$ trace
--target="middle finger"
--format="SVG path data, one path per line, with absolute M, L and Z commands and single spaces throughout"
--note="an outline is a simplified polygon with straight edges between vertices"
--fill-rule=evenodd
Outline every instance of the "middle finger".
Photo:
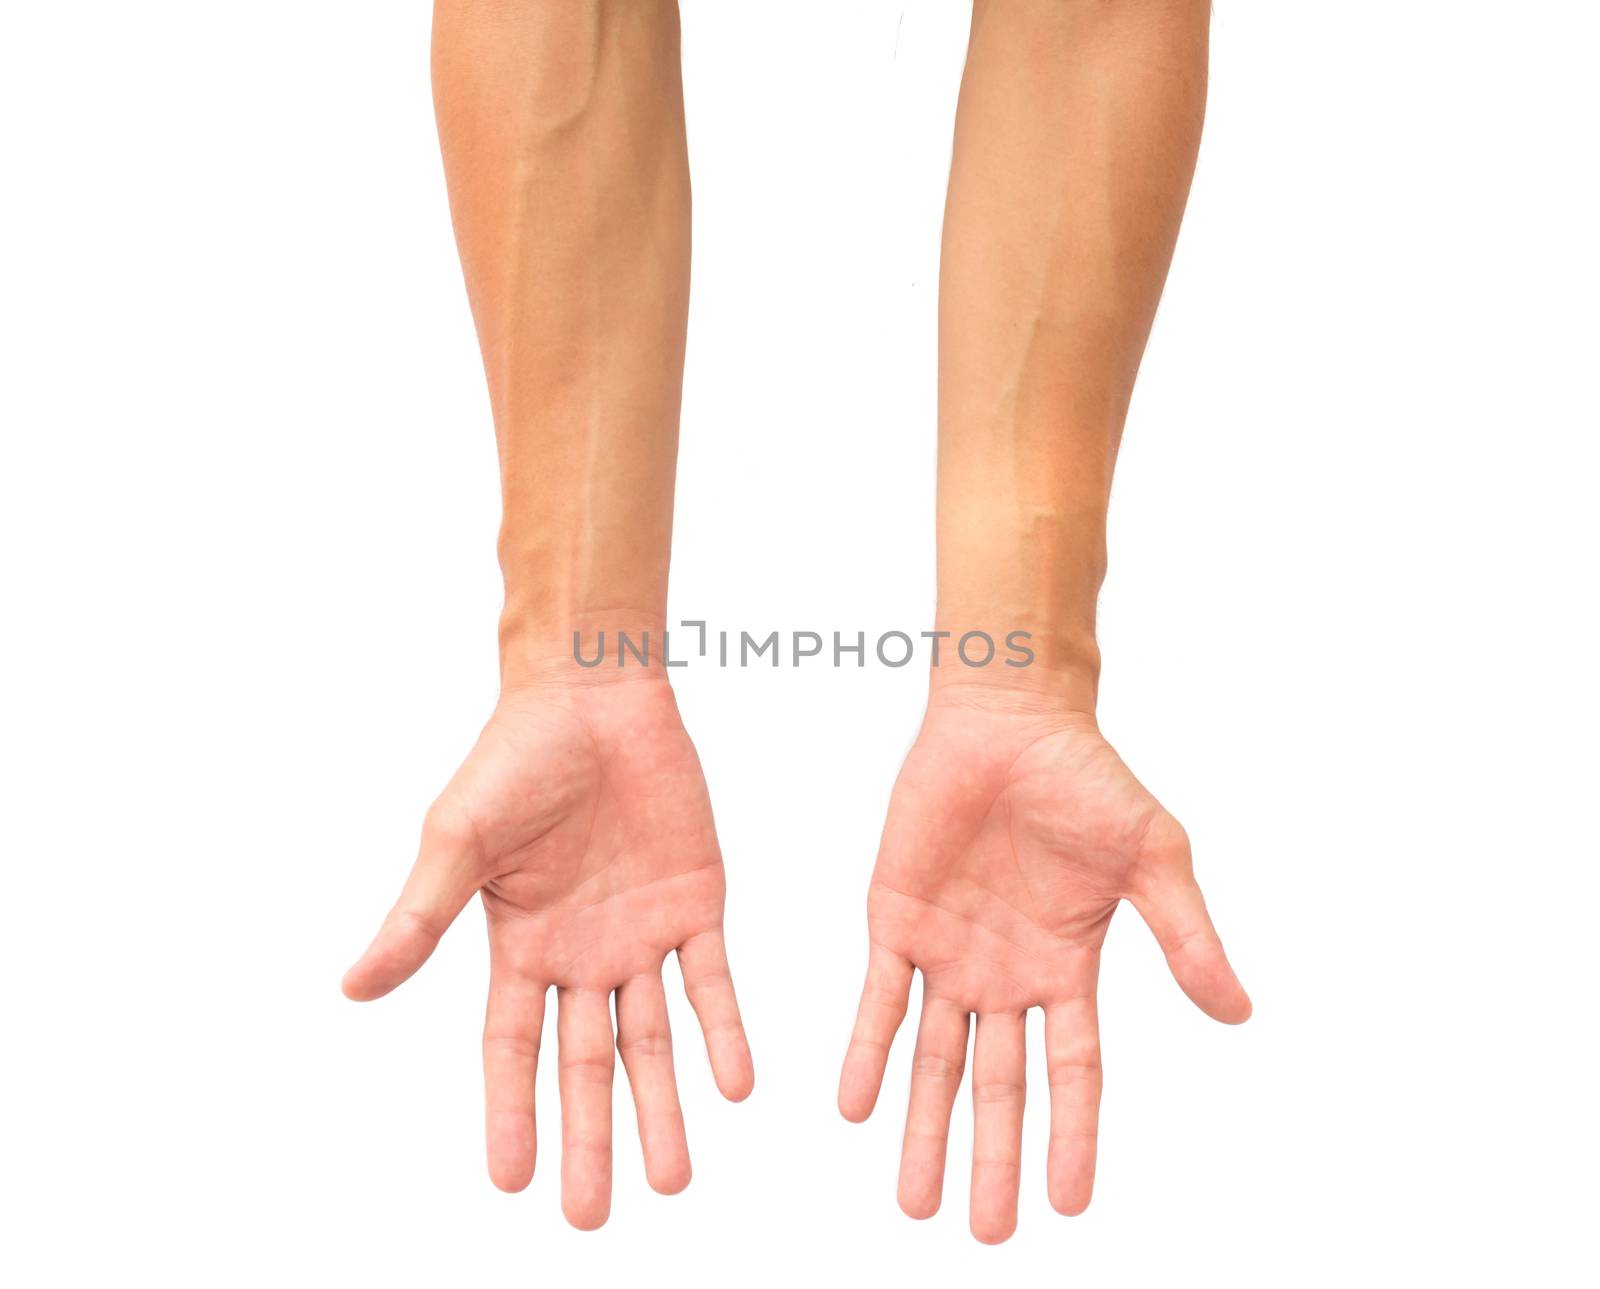
M 973 1062 L 974 1130 L 970 1218 L 973 1234 L 984 1243 L 998 1243 L 1009 1237 L 1016 1227 L 1020 1174 L 1021 1143 L 1025 1094 L 1025 1015 L 988 1013 L 979 1015 Z
M 614 1070 L 613 1039 L 608 992 L 564 988 L 558 991 L 558 1059 L 562 1120 L 562 1206 L 569 1223 L 580 1229 L 595 1229 L 608 1218 L 611 1195 L 612 1159 L 611 1090 Z

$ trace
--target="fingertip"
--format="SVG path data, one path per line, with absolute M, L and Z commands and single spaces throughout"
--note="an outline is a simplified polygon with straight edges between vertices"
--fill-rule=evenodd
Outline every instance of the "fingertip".
M 1229 1025 L 1240 1025 L 1249 1020 L 1253 1013 L 1253 1004 L 1241 987 L 1234 996 L 1208 1012 L 1214 1019 Z
M 670 1164 L 646 1170 L 647 1182 L 654 1191 L 663 1195 L 675 1195 L 685 1190 L 692 1179 L 692 1169 L 688 1158 Z
M 347 999 L 357 1002 L 366 1002 L 374 1000 L 389 992 L 394 986 L 380 987 L 380 983 L 373 980 L 371 969 L 364 958 L 347 970 L 341 981 L 341 991 Z
M 519 1193 L 527 1188 L 532 1179 L 533 1168 L 518 1169 L 504 1165 L 491 1164 L 489 1171 L 491 1183 L 500 1191 L 507 1194 Z
M 1059 1193 L 1053 1190 L 1049 1197 L 1052 1208 L 1057 1214 L 1066 1217 L 1080 1217 L 1089 1207 L 1092 1196 L 1090 1191 L 1067 1191 Z
M 1231 1026 L 1241 1025 L 1251 1017 L 1252 1009 L 1248 1000 L 1223 999 L 1200 996 L 1191 991 L 1185 991 L 1198 1008 L 1209 1018 L 1219 1023 Z
M 528 1187 L 535 1172 L 537 1144 L 532 1118 L 520 1114 L 498 1113 L 491 1109 L 487 1124 L 487 1162 L 490 1179 L 495 1187 L 504 1193 L 518 1193 Z
M 1222 1023 L 1237 1025 L 1251 1018 L 1252 1005 L 1227 958 L 1198 886 L 1190 879 L 1153 885 L 1135 896 L 1132 900 L 1162 946 L 1172 974 L 1188 997 L 1207 1015 Z
M 1220 1022 L 1231 1025 L 1242 1024 L 1250 1018 L 1253 1012 L 1253 1003 L 1225 958 L 1221 957 L 1221 984 L 1214 995 L 1215 1005 L 1210 1011 L 1211 1015 Z
M 846 1121 L 856 1124 L 865 1122 L 870 1116 L 875 1106 L 875 1097 L 865 1097 L 858 1094 L 849 1094 L 841 1087 L 837 1101 L 839 1112 Z
M 563 1215 L 571 1227 L 581 1231 L 596 1231 L 605 1224 L 609 1217 L 609 1202 L 599 1206 L 592 1206 L 584 1204 L 570 1204 L 563 1202 Z
M 1224 1024 L 1238 1025 L 1249 1019 L 1253 1010 L 1251 1001 L 1218 947 L 1211 959 L 1179 980 L 1191 1000 L 1212 1019 Z
M 739 1103 L 745 1100 L 752 1094 L 754 1087 L 754 1078 L 753 1069 L 747 1064 L 743 1069 L 731 1074 L 717 1076 L 717 1085 L 722 1096 L 731 1103 Z
M 853 1051 L 847 1057 L 841 1076 L 837 1099 L 839 1111 L 846 1120 L 853 1123 L 860 1123 L 870 1118 L 881 1090 L 881 1071 L 876 1070 L 871 1061 L 861 1061 Z
M 1209 1017 L 1226 1024 L 1241 1024 L 1251 1016 L 1251 1002 L 1233 970 L 1219 940 L 1212 933 L 1187 938 L 1167 953 L 1170 970 L 1185 994 Z
M 734 1103 L 742 1102 L 750 1096 L 754 1087 L 753 1061 L 747 1042 L 741 1034 L 725 1047 L 721 1047 L 712 1060 L 712 1073 L 720 1094 L 727 1100 Z
M 941 1195 L 937 1193 L 932 1194 L 909 1192 L 902 1186 L 897 1196 L 897 1202 L 902 1212 L 908 1217 L 918 1221 L 925 1221 L 936 1215 L 941 1205 Z
M 1005 1242 L 1015 1233 L 1017 1223 L 1015 1215 L 1008 1219 L 973 1219 L 970 1224 L 971 1233 L 980 1242 L 987 1245 L 997 1245 Z
M 600 1175 L 592 1175 L 584 1168 L 575 1168 L 571 1155 L 563 1155 L 561 1208 L 567 1223 L 579 1231 L 593 1231 L 604 1225 L 609 1217 L 612 1199 L 611 1190 L 610 1161 L 605 1159 Z
M 347 972 L 342 982 L 342 988 L 347 997 L 355 1001 L 372 1001 L 389 993 L 412 976 L 433 953 L 442 932 L 417 914 L 401 913 L 391 915 L 362 956 Z

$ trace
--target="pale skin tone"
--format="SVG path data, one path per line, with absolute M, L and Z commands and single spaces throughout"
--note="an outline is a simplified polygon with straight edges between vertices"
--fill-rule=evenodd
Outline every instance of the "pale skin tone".
M 489 1174 L 503 1190 L 526 1187 L 535 1167 L 534 1081 L 546 1002 L 555 990 L 563 1213 L 576 1227 L 598 1227 L 610 1212 L 613 1051 L 627 1066 L 650 1185 L 670 1194 L 690 1179 L 660 967 L 676 951 L 719 1089 L 737 1101 L 754 1080 L 722 938 L 724 876 L 704 778 L 661 667 L 586 671 L 571 661 L 572 632 L 662 633 L 689 273 L 689 190 L 673 4 L 437 0 L 433 60 L 436 106 L 454 224 L 491 395 L 503 485 L 501 699 L 472 752 L 426 816 L 419 856 L 395 906 L 343 985 L 353 999 L 379 998 L 415 973 L 474 894 L 487 912 L 492 971 L 483 1045 Z M 838 1099 L 848 1119 L 870 1114 L 917 969 L 924 990 L 899 1191 L 904 1211 L 925 1218 L 940 1205 L 948 1125 L 976 1015 L 971 1225 L 980 1240 L 1004 1240 L 1017 1220 L 1026 1009 L 1044 1008 L 1051 1086 L 1050 1201 L 1064 1214 L 1089 1201 L 1100 1081 L 1094 997 L 1100 945 L 1115 906 L 1127 898 L 1152 926 L 1181 985 L 1208 1014 L 1235 1023 L 1250 1013 L 1194 885 L 1187 837 L 1098 734 L 1094 602 L 1104 570 L 1104 521 L 1117 443 L 1187 193 L 1204 103 L 1207 8 L 1190 0 L 978 0 L 957 125 L 941 274 L 939 628 L 952 632 L 1029 630 L 1038 658 L 1033 668 L 936 669 L 925 723 L 896 785 L 869 896 L 870 964 Z
M 868 897 L 870 952 L 866 984 L 840 1082 L 839 1107 L 847 1119 L 865 1119 L 877 1100 L 891 1043 L 906 1013 L 914 970 L 923 987 L 897 1196 L 906 1214 L 925 1219 L 941 1206 L 950 1120 L 970 1049 L 974 1128 L 969 1220 L 975 1237 L 1003 1241 L 1016 1226 L 1025 1092 L 1024 1015 L 1043 1009 L 1052 1119 L 1045 1175 L 1050 1202 L 1063 1215 L 1083 1212 L 1093 1189 L 1101 1079 L 1096 990 L 1100 951 L 1112 913 L 1127 899 L 1150 926 L 1180 986 L 1204 1012 L 1227 1024 L 1245 1021 L 1251 1005 L 1229 965 L 1194 879 L 1189 839 L 1100 734 L 1095 713 L 1099 668 L 1093 616 L 1105 565 L 1105 517 L 1118 442 L 1188 192 L 1203 117 L 1209 8 L 1194 0 L 978 0 L 958 110 L 941 269 L 938 575 L 938 626 L 949 632 L 1030 630 L 1039 658 L 1030 668 L 935 668 L 926 719 L 895 786 Z
M 501 697 L 474 749 L 427 815 L 415 868 L 372 945 L 344 978 L 345 993 L 359 1000 L 380 997 L 412 975 L 475 893 L 487 913 L 491 974 L 483 1047 L 488 1168 L 495 1185 L 512 1192 L 529 1184 L 536 1162 L 535 1077 L 547 998 L 555 991 L 563 1214 L 579 1229 L 602 1225 L 611 1200 L 613 1052 L 621 1054 L 633 1093 L 648 1182 L 664 1194 L 681 1190 L 691 1178 L 661 967 L 675 951 L 719 1089 L 733 1101 L 749 1095 L 754 1077 L 723 943 L 724 874 L 706 784 L 661 668 L 587 671 L 572 663 L 572 631 L 621 630 L 659 642 L 664 615 L 689 271 L 689 193 L 675 5 L 530 4 L 523 0 L 438 0 L 435 11 L 432 77 L 452 214 L 491 395 L 503 483 Z

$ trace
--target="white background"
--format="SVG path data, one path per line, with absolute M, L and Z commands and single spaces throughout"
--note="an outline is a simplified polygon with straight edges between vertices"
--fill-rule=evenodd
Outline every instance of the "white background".
M 1056 1218 L 1044 1197 L 1045 1105 L 1037 1017 L 1020 1232 L 996 1250 L 966 1233 L 967 1101 L 959 1104 L 944 1211 L 916 1225 L 893 1203 L 910 1031 L 870 1124 L 845 1125 L 832 1098 L 865 958 L 863 894 L 890 783 L 921 709 L 917 670 L 684 671 L 678 691 L 707 770 L 729 868 L 729 945 L 757 1061 L 757 1093 L 741 1107 L 718 1101 L 686 1006 L 674 1011 L 696 1180 L 672 1200 L 646 1190 L 620 1069 L 614 1215 L 600 1234 L 573 1233 L 558 1216 L 553 1061 L 541 1067 L 542 1160 L 528 1193 L 497 1194 L 482 1168 L 478 1051 L 486 946 L 473 908 L 411 985 L 368 1008 L 344 1002 L 336 984 L 398 889 L 424 811 L 493 701 L 497 496 L 487 405 L 451 241 L 428 99 L 423 1 L 9 5 L 0 24 L 3 648 L 0 1278 L 14 1284 L 340 1284 L 805 1283 L 1054 1284 L 1594 1282 L 1596 805 L 1596 255 L 1594 9 L 1577 3 L 1218 0 L 1211 114 L 1192 204 L 1131 417 L 1113 509 L 1102 726 L 1189 829 L 1212 908 L 1257 1010 L 1242 1030 L 1214 1026 L 1184 1001 L 1136 917 L 1116 919 L 1101 976 L 1107 1070 L 1099 1189 L 1086 1217 Z M 731 627 L 870 631 L 931 626 L 935 287 L 938 224 L 967 12 L 958 2 L 689 3 L 683 25 L 697 237 L 672 609 Z

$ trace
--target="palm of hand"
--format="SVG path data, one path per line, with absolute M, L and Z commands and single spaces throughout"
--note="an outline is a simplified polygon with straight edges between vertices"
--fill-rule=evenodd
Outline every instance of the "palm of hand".
M 901 1207 L 913 1217 L 928 1217 L 940 1206 L 950 1115 L 965 1063 L 970 1013 L 978 1016 L 973 1075 L 975 1122 L 971 1220 L 975 1235 L 990 1242 L 1006 1238 L 1015 1227 L 1025 1075 L 1024 1014 L 1033 1005 L 1044 1008 L 1052 1107 L 1048 1177 L 1051 1202 L 1062 1213 L 1082 1212 L 1092 1190 L 1100 1079 L 1095 997 L 1099 952 L 1118 901 L 1129 898 L 1155 930 L 1179 982 L 1201 1007 L 1220 1020 L 1241 1021 L 1250 1006 L 1225 960 L 1193 879 L 1184 831 L 1139 783 L 1087 718 L 1069 720 L 944 703 L 933 706 L 896 784 L 869 895 L 870 958 L 867 984 L 841 1083 L 840 1108 L 850 1120 L 865 1119 L 875 1103 L 890 1043 L 905 1014 L 913 967 L 924 974 L 924 991 L 899 1188 Z
M 617 996 L 617 1038 L 636 1100 L 648 1180 L 669 1194 L 689 1181 L 689 1160 L 676 1090 L 661 966 L 667 952 L 678 951 L 686 988 L 702 1023 L 717 1084 L 732 1100 L 747 1095 L 754 1079 L 722 944 L 723 871 L 703 775 L 665 683 L 570 686 L 503 699 L 472 752 L 428 814 L 419 858 L 404 891 L 372 946 L 346 977 L 345 992 L 363 1000 L 388 992 L 416 970 L 472 894 L 481 891 L 490 935 L 491 981 L 484 1040 L 489 1168 L 496 1185 L 518 1191 L 531 1179 L 535 1156 L 534 1082 L 546 993 L 557 988 L 563 1156 L 563 1209 L 578 1227 L 598 1226 L 609 1213 L 611 1161 L 612 992 Z

